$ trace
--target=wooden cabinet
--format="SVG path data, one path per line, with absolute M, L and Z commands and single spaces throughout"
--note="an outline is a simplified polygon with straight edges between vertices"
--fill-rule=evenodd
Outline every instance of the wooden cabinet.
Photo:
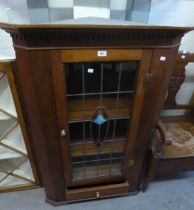
M 11 68 L 14 63 L 12 60 L 12 62 L 4 61 L 6 62 L 1 61 L 0 64 L 0 192 L 5 192 L 14 190 L 25 189 L 35 187 L 39 183 L 37 177 L 32 155 L 31 150 L 29 146 L 29 142 L 21 110 L 20 104 L 17 93 Z
M 149 139 L 153 134 L 165 96 L 175 58 L 182 35 L 193 28 L 174 27 L 132 26 L 126 24 L 120 25 L 111 25 L 67 24 L 63 23 L 57 25 L 53 24 L 45 25 L 15 25 L 1 24 L 1 27 L 11 34 L 16 52 L 17 65 L 14 74 L 25 111 L 25 118 L 28 123 L 28 130 L 31 135 L 31 143 L 42 177 L 46 193 L 47 201 L 55 205 L 82 200 L 102 198 L 138 192 L 140 183 L 146 147 Z

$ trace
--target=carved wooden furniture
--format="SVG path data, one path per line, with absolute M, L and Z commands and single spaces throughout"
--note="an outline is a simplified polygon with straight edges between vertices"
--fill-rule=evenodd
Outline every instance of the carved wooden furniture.
M 170 173 L 191 171 L 194 170 L 194 106 L 192 105 L 176 104 L 176 95 L 184 81 L 185 77 L 185 68 L 188 62 L 194 62 L 194 54 L 188 53 L 179 52 L 177 56 L 176 62 L 174 68 L 171 78 L 168 90 L 168 95 L 165 102 L 164 110 L 178 111 L 183 110 L 183 114 L 179 114 L 166 116 L 161 116 L 161 121 L 158 123 L 157 130 L 155 137 L 151 143 L 150 150 L 151 148 L 151 153 L 148 164 L 148 169 L 146 177 L 142 186 L 143 192 L 148 186 L 149 182 L 153 179 L 155 175 L 170 174 Z
M 42 177 L 45 189 L 47 202 L 57 205 L 70 202 L 124 195 L 138 191 L 141 178 L 141 172 L 147 143 L 155 128 L 165 96 L 178 47 L 182 36 L 192 28 L 186 27 L 132 26 L 125 22 L 113 24 L 107 21 L 99 26 L 99 21 L 93 25 L 87 23 L 80 25 L 78 19 L 75 24 L 66 22 L 44 25 L 21 25 L 1 24 L 2 28 L 11 34 L 16 52 L 17 68 L 14 74 L 24 109 L 28 130 L 31 135 L 31 143 Z
M 0 61 L 0 192 L 31 188 L 37 186 L 39 182 L 37 177 L 35 168 L 28 139 L 19 101 L 13 76 L 11 68 L 14 64 L 14 61 L 11 62 L 7 61 L 6 62 Z

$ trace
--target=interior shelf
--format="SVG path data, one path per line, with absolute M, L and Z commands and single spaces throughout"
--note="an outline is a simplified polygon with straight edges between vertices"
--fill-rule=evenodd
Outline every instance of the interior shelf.
M 0 145 L 0 161 L 6 159 L 17 158 L 21 156 L 22 155 L 18 153 L 11 150 Z
M 0 109 L 0 139 L 4 133 L 11 127 L 16 123 L 17 123 L 17 118 L 14 117 L 10 117 L 12 116 L 8 114 L 10 113 L 7 113 Z
M 8 146 L 9 147 L 13 148 L 13 150 L 15 150 L 21 153 L 26 154 L 27 154 L 27 153 L 24 141 L 23 140 L 21 129 L 19 125 L 18 124 L 5 136 L 7 137 L 4 137 L 1 141 L 1 143 Z
M 20 183 L 25 183 L 27 182 L 34 183 L 34 178 L 32 173 L 30 164 L 28 159 L 26 158 L 28 157 L 21 156 L 19 157 L 11 158 L 0 160 L 0 190 L 2 185 L 3 186 L 7 181 L 6 180 L 8 177 L 10 180 L 10 176 L 12 176 L 11 183 L 14 184 L 14 183 L 15 178 L 17 183 L 20 178 L 22 182 Z M 16 182 L 15 184 L 17 184 Z
M 79 157 L 84 155 L 89 156 L 95 155 L 97 154 L 96 145 L 92 142 L 86 142 L 88 143 L 82 142 L 84 143 L 71 144 L 71 153 L 72 157 Z M 127 142 L 126 138 L 125 140 L 107 140 L 104 142 L 102 147 L 100 151 L 100 154 L 108 154 L 123 153 L 125 148 L 125 146 Z
M 84 102 L 80 99 L 77 99 L 69 100 L 68 105 L 69 103 L 69 108 L 68 115 L 69 121 L 78 121 L 82 119 L 86 119 L 84 120 L 91 119 L 91 118 L 95 110 L 99 103 L 99 99 L 97 98 L 93 98 L 89 99 L 85 99 Z M 119 99 L 119 101 L 117 105 L 116 104 L 116 100 L 117 99 L 113 98 L 104 97 L 102 100 L 102 107 L 103 105 L 106 109 L 109 119 L 113 119 L 126 117 L 130 117 L 132 102 L 129 97 L 125 98 L 125 97 Z M 83 106 L 82 104 L 83 102 Z
M 0 109 L 4 110 L 6 112 L 15 117 L 17 117 L 17 115 L 13 100 L 11 91 L 9 85 L 6 75 L 5 73 L 3 77 L 1 77 L 0 84 Z
M 3 120 L 9 120 L 10 118 L 14 119 L 18 119 L 14 116 L 13 116 L 6 112 L 2 109 L 0 109 L 0 121 Z
M 3 180 L 0 184 L 0 189 L 3 189 L 1 190 L 5 189 L 5 190 L 9 188 L 10 187 L 17 187 L 19 186 L 24 187 L 22 186 L 27 185 L 28 187 L 29 181 L 23 179 L 10 175 L 6 177 L 7 178 Z M 2 176 L 3 178 L 5 175 L 4 173 L 0 173 L 0 180 Z
M 0 162 L 0 172 L 7 172 L 7 173 L 13 170 L 14 170 L 22 163 L 26 160 L 26 157 L 19 156 L 19 157 L 5 159 L 1 159 Z
M 34 181 L 34 176 L 33 176 L 29 160 L 26 158 L 24 162 L 17 168 L 16 169 L 14 172 L 15 175 L 19 177 L 23 177 L 22 178 L 29 181 L 30 182 L 34 182 L 35 180 Z

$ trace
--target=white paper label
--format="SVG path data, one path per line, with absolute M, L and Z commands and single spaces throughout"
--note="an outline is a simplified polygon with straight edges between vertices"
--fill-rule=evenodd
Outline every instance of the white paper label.
M 160 61 L 166 61 L 166 57 L 165 56 L 161 56 L 160 59 Z
M 94 73 L 94 69 L 90 68 L 88 68 L 87 72 L 88 70 L 88 73 Z
M 98 51 L 97 53 L 98 57 L 103 57 L 107 56 L 107 51 Z

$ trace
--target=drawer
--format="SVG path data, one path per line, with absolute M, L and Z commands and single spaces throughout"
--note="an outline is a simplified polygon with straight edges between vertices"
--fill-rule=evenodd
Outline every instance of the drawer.
M 127 195 L 128 193 L 129 185 L 126 181 L 125 183 L 114 184 L 108 185 L 104 185 L 88 188 L 84 188 L 67 190 L 67 202 L 72 202 L 88 200 L 98 199 L 102 198 L 118 196 L 123 195 Z

